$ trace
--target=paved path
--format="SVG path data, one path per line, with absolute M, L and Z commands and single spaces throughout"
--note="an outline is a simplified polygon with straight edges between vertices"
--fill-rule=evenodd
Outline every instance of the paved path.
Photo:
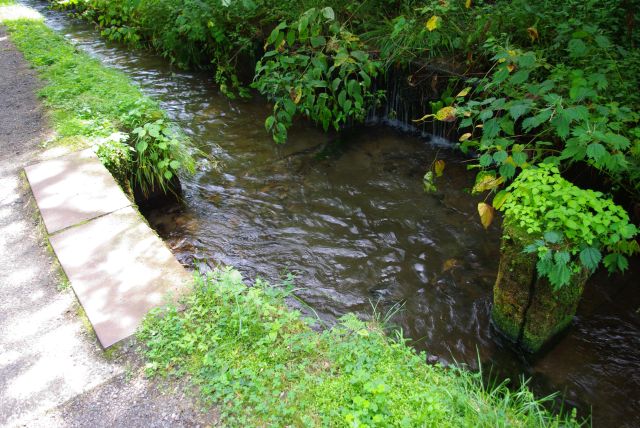
M 0 24 L 0 426 L 85 427 L 114 427 L 204 426 L 216 421 L 213 412 L 200 413 L 197 403 L 174 385 L 169 389 L 157 385 L 141 376 L 141 363 L 137 361 L 132 347 L 127 344 L 111 358 L 106 357 L 91 330 L 78 315 L 79 306 L 72 290 L 58 291 L 61 281 L 55 258 L 46 248 L 44 232 L 26 181 L 22 176 L 23 168 L 45 156 L 39 146 L 48 136 L 49 130 L 40 104 L 34 94 L 40 84 L 20 55 L 10 43 L 4 30 Z
M 41 106 L 33 93 L 39 83 L 7 40 L 5 32 L 0 29 L 0 122 L 0 393 L 0 427 L 61 403 L 74 396 L 96 386 L 124 370 L 104 359 L 99 346 L 77 315 L 77 303 L 72 293 L 59 292 L 60 278 L 54 258 L 48 253 L 43 236 L 39 231 L 39 219 L 33 207 L 30 191 L 21 176 L 22 168 L 38 156 L 40 142 L 47 138 L 48 131 Z

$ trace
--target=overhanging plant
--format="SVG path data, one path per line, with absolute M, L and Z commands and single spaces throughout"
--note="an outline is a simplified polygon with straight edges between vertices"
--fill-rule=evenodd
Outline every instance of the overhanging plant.
M 572 322 L 586 283 L 592 272 L 602 263 L 611 271 L 624 271 L 629 264 L 626 257 L 638 251 L 638 243 L 633 239 L 639 231 L 630 221 L 625 210 L 599 192 L 579 188 L 561 177 L 558 168 L 551 164 L 543 163 L 537 166 L 525 169 L 506 190 L 499 192 L 494 199 L 494 205 L 505 213 L 500 262 L 496 281 L 493 290 L 492 320 L 499 331 L 522 348 L 535 352 Z
M 337 130 L 346 123 L 363 121 L 369 108 L 379 100 L 383 93 L 372 91 L 372 84 L 380 69 L 380 64 L 371 58 L 360 39 L 336 21 L 333 9 L 327 6 L 321 10 L 313 8 L 303 13 L 297 21 L 290 24 L 283 22 L 276 26 L 266 41 L 265 49 L 270 48 L 256 66 L 256 74 L 253 86 L 274 102 L 273 114 L 266 119 L 265 126 L 278 144 L 287 140 L 287 132 L 296 115 L 302 115 L 321 125 L 325 131 L 331 127 Z
M 539 276 L 546 277 L 556 290 L 568 285 L 572 274 L 578 272 L 582 269 L 592 272 L 602 263 L 610 272 L 627 270 L 628 262 L 626 257 L 640 250 L 637 242 L 633 239 L 638 233 L 636 226 L 631 223 L 625 210 L 599 192 L 577 187 L 560 176 L 558 168 L 551 164 L 544 163 L 535 168 L 525 169 L 500 197 L 505 199 L 499 209 L 505 213 L 505 224 L 519 227 L 532 237 L 532 243 L 524 248 L 524 252 L 537 254 L 538 260 L 536 266 Z

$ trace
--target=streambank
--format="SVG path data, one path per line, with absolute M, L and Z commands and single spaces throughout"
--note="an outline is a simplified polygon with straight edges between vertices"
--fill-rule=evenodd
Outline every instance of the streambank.
M 169 387 L 148 380 L 142 375 L 141 366 L 132 346 L 126 346 L 106 357 L 84 320 L 75 297 L 65 282 L 47 245 L 31 193 L 22 176 L 22 169 L 37 160 L 55 156 L 60 152 L 43 150 L 42 143 L 52 138 L 53 130 L 46 110 L 34 94 L 44 86 L 13 44 L 4 26 L 0 23 L 0 120 L 0 266 L 0 359 L 3 363 L 0 369 L 0 425 L 40 427 L 61 426 L 150 426 L 208 426 L 216 415 L 203 415 L 194 400 L 181 394 L 167 393 Z M 0 16 L 7 12 L 4 2 L 0 2 Z
M 222 262 L 238 266 L 246 277 L 276 278 L 285 266 L 296 273 L 306 287 L 295 292 L 326 320 L 352 310 L 365 318 L 372 311 L 367 300 L 387 302 L 406 300 L 406 306 L 396 319 L 420 350 L 426 347 L 442 361 L 462 360 L 474 368 L 478 348 L 482 360 L 512 379 L 520 372 L 534 377 L 533 387 L 541 395 L 557 390 L 566 390 L 570 405 L 578 405 L 587 412 L 594 407 L 594 423 L 606 426 L 623 420 L 634 421 L 639 407 L 634 395 L 638 382 L 632 375 L 637 368 L 637 298 L 633 293 L 634 278 L 598 276 L 593 280 L 573 328 L 556 348 L 540 360 L 524 361 L 504 347 L 489 328 L 488 309 L 498 256 L 498 234 L 493 225 L 486 233 L 475 219 L 475 202 L 467 193 L 454 191 L 474 184 L 464 172 L 466 164 L 441 150 L 447 165 L 443 185 L 448 190 L 443 199 L 424 197 L 420 182 L 425 166 L 432 162 L 436 153 L 417 140 L 376 127 L 350 135 L 340 151 L 323 161 L 303 156 L 284 159 L 290 152 L 298 152 L 327 138 L 301 123 L 287 146 L 275 146 L 260 125 L 270 109 L 260 100 L 246 102 L 221 98 L 208 72 L 187 73 L 170 66 L 167 61 L 140 50 L 126 49 L 100 39 L 93 26 L 69 18 L 63 13 L 48 12 L 41 2 L 30 1 L 45 13 L 49 23 L 68 35 L 77 45 L 131 76 L 144 90 L 162 102 L 162 107 L 186 130 L 197 146 L 225 162 L 223 175 L 204 166 L 185 185 L 187 206 L 152 212 L 152 222 L 185 264 Z
M 299 315 L 295 312 L 290 312 L 279 300 L 269 301 L 270 292 L 265 292 L 265 296 L 263 303 L 258 303 L 259 317 L 254 319 L 260 321 L 265 317 L 269 317 L 269 308 L 277 305 L 281 307 L 276 314 L 277 318 L 284 317 L 281 319 L 276 320 L 276 325 L 282 323 L 285 330 L 303 328 L 299 332 L 302 336 L 296 336 L 295 340 L 309 339 L 309 334 L 316 334 L 304 328 L 304 324 L 296 320 Z M 523 417 L 531 421 L 537 421 L 541 424 L 555 421 L 555 418 L 541 408 L 538 408 L 529 414 L 529 409 L 533 409 L 535 400 L 529 393 L 520 396 L 526 396 L 526 400 L 521 403 L 521 407 L 512 406 L 509 402 L 508 396 L 509 392 L 506 389 L 500 392 L 505 394 L 505 398 L 501 410 L 496 410 L 496 418 L 502 418 L 501 413 L 505 410 L 515 418 Z M 343 420 L 343 418 L 351 418 L 354 420 L 366 420 L 363 418 L 371 418 L 375 422 L 381 423 L 390 420 L 400 422 L 392 413 L 386 414 L 387 411 L 381 409 L 380 412 L 369 414 L 368 407 L 365 401 L 353 401 L 356 405 L 352 412 L 342 415 L 343 411 L 341 408 L 335 410 L 340 414 L 332 415 L 330 408 L 325 409 L 327 415 L 322 417 L 329 417 L 329 420 Z M 432 370 L 425 365 L 423 357 L 416 356 L 409 348 L 405 346 L 400 354 L 396 355 L 392 353 L 389 361 L 389 365 L 394 372 L 397 370 L 391 362 L 396 358 L 409 358 L 411 365 L 415 366 L 416 370 Z M 479 375 L 471 375 L 471 373 L 462 371 L 469 377 L 469 387 L 474 389 L 474 395 L 466 397 L 473 401 L 478 400 L 487 400 L 490 406 L 497 405 L 497 403 L 490 403 L 492 399 L 485 392 L 479 379 Z M 371 330 L 371 335 L 376 338 L 371 349 L 367 345 L 356 353 L 361 353 L 365 358 L 368 352 L 377 353 L 376 348 L 379 344 L 384 349 L 393 350 L 394 346 L 391 342 L 387 343 L 385 337 Z M 24 47 L 28 42 L 27 34 L 38 34 L 37 28 L 30 27 L 28 23 L 22 22 L 17 26 L 12 28 L 15 34 L 17 33 L 22 36 L 21 40 Z M 433 406 L 437 407 L 442 406 L 444 410 L 433 413 L 436 421 L 448 417 L 444 407 L 446 407 L 447 393 L 443 391 L 443 395 L 438 399 L 440 403 L 434 403 Z M 465 411 L 463 408 L 461 421 L 469 417 L 469 424 L 476 420 L 481 416 L 473 406 L 469 406 Z M 384 391 L 385 387 L 381 384 L 370 388 L 365 385 L 361 385 L 363 389 L 363 393 L 367 392 L 377 394 Z M 358 322 L 355 318 L 351 318 L 351 326 L 363 326 L 358 331 L 360 336 L 366 336 L 364 332 L 365 325 Z M 441 372 L 444 377 L 446 373 L 451 373 L 452 379 L 457 376 L 452 369 L 446 370 L 442 368 L 432 369 Z M 283 415 L 275 414 L 269 415 L 270 417 L 283 418 L 290 414 L 291 408 Z M 264 319 L 264 323 L 259 323 L 258 328 L 274 327 Z M 242 286 L 235 281 L 236 275 L 231 273 L 230 279 L 235 287 Z M 423 408 L 420 412 L 417 417 L 426 417 L 426 412 L 430 408 Z M 434 381 L 446 389 L 447 382 Z M 464 386 L 460 384 L 460 393 L 464 393 Z M 151 340 L 149 349 L 153 350 L 153 340 Z M 416 377 L 407 377 L 409 379 L 416 382 Z M 362 409 L 357 409 L 358 406 L 362 407 L 367 415 L 362 413 Z M 305 391 L 305 384 L 298 386 Z M 288 321 L 286 320 L 291 320 L 291 325 L 287 327 Z M 33 24 L 37 26 L 43 25 L 37 22 Z M 198 299 L 200 295 L 196 295 L 193 299 Z M 341 354 L 338 349 L 330 352 L 337 352 Z M 301 414 L 302 410 L 293 413 Z M 410 391 L 410 389 L 403 388 L 402 390 Z M 271 350 L 271 345 L 265 343 Z M 402 371 L 398 371 L 397 373 L 398 377 Z M 286 345 L 282 348 L 285 353 Z M 234 360 L 239 363 L 241 359 Z M 25 31 L 21 35 L 19 31 Z M 230 356 L 236 355 L 231 352 Z M 150 339 L 157 339 L 156 336 Z M 276 340 L 278 335 L 276 330 Z M 401 376 L 407 376 L 405 373 Z M 33 46 L 34 42 L 29 45 Z M 244 292 L 241 288 L 239 291 Z M 90 393 L 87 397 L 91 397 Z M 313 420 L 308 421 L 313 423 Z M 414 399 L 421 399 L 414 397 Z

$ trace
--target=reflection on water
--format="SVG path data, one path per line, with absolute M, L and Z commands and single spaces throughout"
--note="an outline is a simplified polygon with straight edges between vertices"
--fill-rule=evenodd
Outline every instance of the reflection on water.
M 232 102 L 218 95 L 208 75 L 171 70 L 163 59 L 105 44 L 91 27 L 45 9 L 40 2 L 27 1 L 45 13 L 49 23 L 85 49 L 133 78 L 148 93 L 162 101 L 163 108 L 184 128 L 198 148 L 222 161 L 220 172 L 201 160 L 196 175 L 184 179 L 186 205 L 148 212 L 149 221 L 167 241 L 185 265 L 232 264 L 249 277 L 279 278 L 286 270 L 297 275 L 297 305 L 308 305 L 327 323 L 350 310 L 370 317 L 372 302 L 380 301 L 382 310 L 400 302 L 405 308 L 395 320 L 418 349 L 425 349 L 445 363 L 455 360 L 476 367 L 478 359 L 503 376 L 516 377 L 520 373 L 533 377 L 533 387 L 540 394 L 560 390 L 570 403 L 587 412 L 592 405 L 596 426 L 640 426 L 640 298 L 633 286 L 640 283 L 638 270 L 624 278 L 599 274 L 591 281 L 574 327 L 545 355 L 530 362 L 510 350 L 494 333 L 489 322 L 490 297 L 499 255 L 499 223 L 484 231 L 475 217 L 478 199 L 468 194 L 473 174 L 466 171 L 465 160 L 447 149 L 433 147 L 423 141 L 385 129 L 366 128 L 350 132 L 339 141 L 303 124 L 292 130 L 289 143 L 277 147 L 261 126 L 270 109 L 264 101 Z M 445 176 L 439 181 L 440 194 L 425 195 L 420 184 L 423 173 L 436 158 L 446 160 Z

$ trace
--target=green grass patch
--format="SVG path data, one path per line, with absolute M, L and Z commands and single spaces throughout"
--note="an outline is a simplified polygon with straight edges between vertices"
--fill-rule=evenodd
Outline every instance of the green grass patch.
M 8 29 L 12 41 L 47 84 L 38 92 L 44 103 L 50 110 L 56 137 L 54 143 L 80 148 L 97 145 L 97 153 L 105 165 L 122 184 L 132 180 L 146 192 L 158 187 L 166 190 L 172 177 L 182 168 L 192 169 L 193 162 L 186 150 L 184 137 L 176 126 L 169 122 L 157 102 L 146 96 L 130 80 L 125 74 L 102 65 L 99 61 L 80 50 L 62 36 L 47 27 L 32 9 L 4 2 L 0 10 L 0 20 Z
M 228 268 L 198 278 L 194 291 L 180 305 L 151 311 L 138 336 L 146 344 L 147 370 L 148 374 L 175 377 L 188 376 L 200 390 L 205 400 L 219 405 L 222 421 L 229 426 L 349 426 L 353 427 L 484 426 L 580 426 L 574 416 L 556 416 L 545 408 L 552 398 L 537 399 L 525 386 L 513 391 L 504 383 L 487 387 L 482 384 L 482 375 L 461 368 L 426 365 L 424 353 L 416 353 L 398 333 L 394 339 L 385 334 L 380 322 L 365 323 L 348 314 L 333 328 L 320 332 L 313 330 L 310 321 L 285 306 L 286 287 L 272 287 L 260 279 L 252 286 L 247 286 L 238 271 Z

